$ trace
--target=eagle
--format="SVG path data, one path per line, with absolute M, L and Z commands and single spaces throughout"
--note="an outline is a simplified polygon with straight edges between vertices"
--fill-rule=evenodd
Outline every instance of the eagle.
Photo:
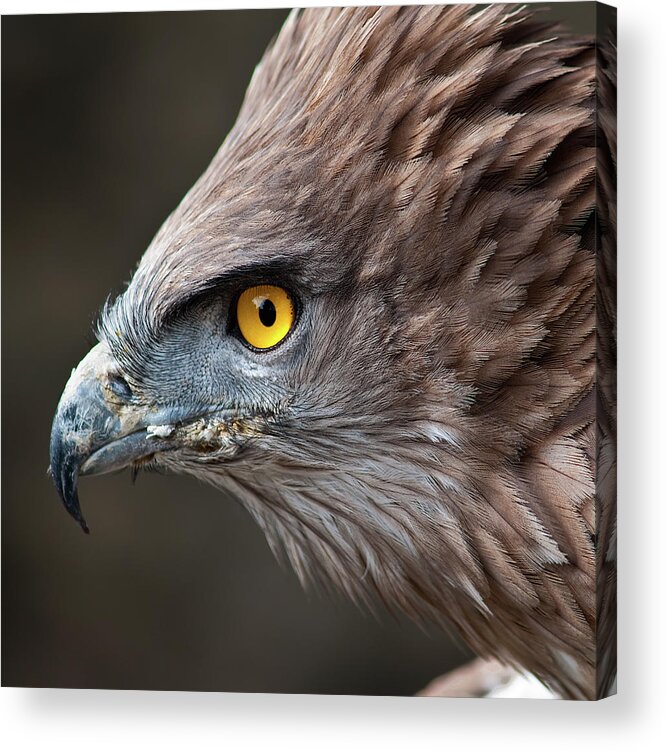
M 50 472 L 67 511 L 87 530 L 78 499 L 78 477 L 128 468 L 151 468 L 194 475 L 234 495 L 260 526 L 275 554 L 289 562 L 302 582 L 339 590 L 361 604 L 375 604 L 454 629 L 484 662 L 527 672 L 560 697 L 592 700 L 612 692 L 615 676 L 615 215 L 614 44 L 573 36 L 522 7 L 492 5 L 307 9 L 292 12 L 252 77 L 238 120 L 204 173 L 159 230 L 123 292 L 101 310 L 96 344 L 73 371 L 56 410 L 50 442 Z

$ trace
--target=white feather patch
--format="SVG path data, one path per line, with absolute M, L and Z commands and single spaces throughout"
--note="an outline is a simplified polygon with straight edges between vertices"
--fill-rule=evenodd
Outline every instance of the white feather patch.
M 175 428 L 173 425 L 151 425 L 147 427 L 147 431 L 148 437 L 167 438 L 174 432 Z

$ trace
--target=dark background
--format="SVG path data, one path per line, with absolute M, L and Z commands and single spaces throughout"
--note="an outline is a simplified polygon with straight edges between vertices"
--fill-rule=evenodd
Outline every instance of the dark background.
M 469 654 L 445 633 L 421 630 L 407 621 L 367 614 L 344 601 L 302 592 L 293 573 L 274 562 L 261 533 L 241 507 L 215 490 L 188 478 L 143 474 L 133 488 L 128 473 L 81 481 L 81 496 L 92 534 L 86 538 L 61 507 L 46 473 L 50 422 L 68 374 L 94 342 L 91 326 L 107 294 L 119 292 L 157 228 L 209 162 L 233 122 L 255 64 L 285 18 L 286 11 L 252 11 L 22 16 L 2 18 L 2 684 L 11 686 L 392 694 L 411 694 L 435 676 L 465 661 Z M 557 5 L 552 13 L 588 33 L 594 26 L 592 3 Z

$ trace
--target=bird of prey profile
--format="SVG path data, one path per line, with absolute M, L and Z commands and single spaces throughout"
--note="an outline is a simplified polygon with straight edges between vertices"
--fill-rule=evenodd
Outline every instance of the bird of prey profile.
M 123 294 L 102 310 L 97 343 L 73 372 L 58 406 L 51 437 L 51 473 L 67 509 L 86 530 L 77 495 L 78 476 L 147 466 L 194 475 L 228 491 L 242 503 L 263 530 L 272 549 L 289 561 L 302 581 L 338 588 L 357 601 L 377 601 L 420 620 L 450 623 L 479 656 L 531 674 L 561 697 L 591 699 L 609 694 L 615 673 L 614 432 L 614 50 L 554 28 L 523 8 L 491 5 L 294 10 L 254 74 L 237 121 L 209 167 L 157 233 Z

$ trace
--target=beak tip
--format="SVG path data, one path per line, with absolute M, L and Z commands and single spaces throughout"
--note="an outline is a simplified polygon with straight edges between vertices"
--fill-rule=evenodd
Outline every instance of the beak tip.
M 58 494 L 66 510 L 80 526 L 84 533 L 89 534 L 89 529 L 81 511 L 78 495 L 77 485 L 78 481 L 78 461 L 73 451 L 67 449 L 62 443 L 52 443 L 51 458 L 51 464 L 48 472 L 52 479 Z
M 85 534 L 89 534 L 90 530 L 81 511 L 78 496 L 78 492 L 76 492 L 71 496 L 67 498 L 61 494 L 61 498 L 66 509 L 69 514 L 79 525 Z
M 61 498 L 66 509 L 70 515 L 80 526 L 84 533 L 89 534 L 90 532 L 89 528 L 81 511 L 78 495 L 76 489 L 73 493 L 61 494 Z

